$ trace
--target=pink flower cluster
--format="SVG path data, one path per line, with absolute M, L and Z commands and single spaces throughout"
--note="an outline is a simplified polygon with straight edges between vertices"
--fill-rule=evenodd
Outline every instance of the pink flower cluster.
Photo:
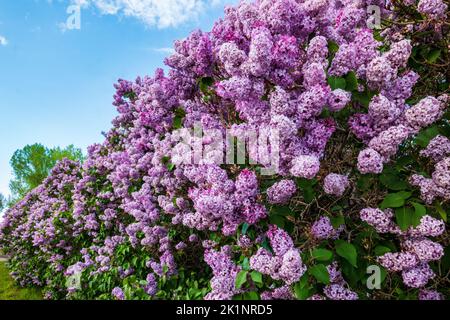
M 290 285 L 297 282 L 306 271 L 306 266 L 304 265 L 300 256 L 300 251 L 295 248 L 291 238 L 285 231 L 273 225 L 271 225 L 267 234 L 272 248 L 275 254 L 273 254 L 264 248 L 260 248 L 255 255 L 250 258 L 250 268 L 263 274 L 267 275 L 276 280 L 281 280 L 285 282 L 285 284 Z
M 323 216 L 322 216 L 315 222 L 314 223 L 311 228 L 311 234 L 314 238 L 319 240 L 330 239 L 337 239 L 342 231 L 343 231 L 344 227 L 343 225 L 339 226 L 336 230 L 333 226 L 329 217 Z
M 393 253 L 389 252 L 378 258 L 378 260 L 381 265 L 390 271 L 395 272 L 402 272 L 403 281 L 406 286 L 414 288 L 420 288 L 426 286 L 429 280 L 435 278 L 435 273 L 430 267 L 428 263 L 432 261 L 437 261 L 441 259 L 444 254 L 443 246 L 426 238 L 428 237 L 436 237 L 442 234 L 445 230 L 445 224 L 442 220 L 438 220 L 428 215 L 421 217 L 420 224 L 416 227 L 409 227 L 407 231 L 402 231 L 393 221 L 393 212 L 389 209 L 383 212 L 379 209 L 367 208 L 360 212 L 361 219 L 371 225 L 380 233 L 391 233 L 399 236 L 401 243 L 402 251 Z
M 330 284 L 324 287 L 323 291 L 324 295 L 316 294 L 310 297 L 308 300 L 358 300 L 359 298 L 357 294 L 348 288 L 348 284 L 344 279 L 337 263 L 338 262 L 334 262 L 326 267 L 330 278 Z
M 44 183 L 7 211 L 0 227 L 0 247 L 15 257 L 11 262 L 14 277 L 23 285 L 45 286 L 46 297 L 63 298 L 75 296 L 91 299 L 105 296 L 122 300 L 135 293 L 123 289 L 127 281 L 135 281 L 133 289 L 154 297 L 166 278 L 175 276 L 186 266 L 186 252 L 196 252 L 206 262 L 188 266 L 203 276 L 212 271 L 211 290 L 206 299 L 230 299 L 243 292 L 235 286 L 236 277 L 243 267 L 236 262 L 237 255 L 248 257 L 251 270 L 258 271 L 281 286 L 261 289 L 263 299 L 292 298 L 292 287 L 306 271 L 300 252 L 287 232 L 267 223 L 270 206 L 288 204 L 297 192 L 297 183 L 303 179 L 311 180 L 322 174 L 321 165 L 329 141 L 338 128 L 334 117 L 347 106 L 360 107 L 350 90 L 334 88 L 331 77 L 356 77 L 356 86 L 362 95 L 376 89 L 377 94 L 371 99 L 367 113 L 357 113 L 348 120 L 351 131 L 368 146 L 359 154 L 357 167 L 361 173 L 381 173 L 385 164 L 393 158 L 404 141 L 441 118 L 449 97 L 426 97 L 413 106 L 406 104 L 419 75 L 406 69 L 412 48 L 408 40 L 394 41 L 387 52 L 380 50 L 381 44 L 367 27 L 367 5 L 376 3 L 382 5 L 382 1 L 259 0 L 225 8 L 225 17 L 216 22 L 210 32 L 197 31 L 175 43 L 175 53 L 165 60 L 169 72 L 158 69 L 153 76 L 139 77 L 133 82 L 121 80 L 115 85 L 114 105 L 119 113 L 102 143 L 89 147 L 86 161 L 82 164 L 64 160 L 56 166 Z M 437 259 L 442 254 L 438 245 L 424 238 L 442 234 L 445 226 L 427 215 L 418 227 L 403 233 L 393 226 L 392 212 L 366 208 L 360 216 L 379 232 L 391 232 L 402 237 L 402 254 L 384 257 L 383 263 L 396 270 L 406 264 L 402 271 L 407 286 L 422 286 L 432 275 L 427 263 Z M 248 157 L 258 161 L 258 166 L 227 165 L 213 161 L 220 157 L 208 137 L 191 136 L 189 142 L 200 148 L 205 156 L 199 159 L 178 143 L 183 130 L 188 131 L 199 122 L 203 128 L 245 140 L 248 131 L 279 132 L 279 170 L 273 177 L 276 182 L 263 194 L 259 170 L 270 168 L 270 163 L 258 146 L 249 146 Z M 413 177 L 427 200 L 449 196 L 449 160 L 446 147 L 436 140 L 422 154 L 438 161 L 432 179 Z M 355 294 L 332 267 L 329 271 L 332 281 L 323 291 L 327 299 L 357 299 Z M 324 192 L 341 198 L 350 185 L 346 176 L 325 172 Z M 94 283 L 104 277 L 112 280 L 103 289 L 84 286 L 80 292 L 66 288 L 65 277 L 80 273 Z M 317 239 L 336 239 L 344 227 L 334 229 L 329 218 L 323 216 L 312 226 L 311 233 Z M 421 1 L 418 8 L 427 14 L 440 16 L 443 7 L 439 1 Z M 252 238 L 243 231 L 245 225 L 256 235 Z M 263 242 L 268 237 L 272 251 Z M 338 46 L 337 53 L 328 49 Z
M 328 175 L 327 175 L 324 180 L 324 189 L 325 193 L 339 197 L 341 197 L 349 186 L 349 181 L 347 176 L 333 173 L 332 173 Z
M 421 196 L 424 201 L 429 204 L 433 202 L 435 198 L 442 198 L 446 200 L 450 199 L 450 157 L 446 157 L 435 165 L 435 170 L 433 173 L 431 178 L 427 178 L 419 174 L 415 174 L 410 177 L 410 181 L 411 185 L 419 187 L 421 192 Z

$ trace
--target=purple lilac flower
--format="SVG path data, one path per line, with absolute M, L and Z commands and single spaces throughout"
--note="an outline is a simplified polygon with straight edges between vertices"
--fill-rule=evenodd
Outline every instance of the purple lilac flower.
M 325 193 L 339 197 L 341 197 L 349 186 L 348 176 L 336 174 L 334 173 L 330 173 L 332 174 L 327 175 L 324 180 L 324 189 Z
M 276 183 L 267 190 L 267 196 L 270 203 L 277 204 L 283 204 L 287 203 L 296 192 L 297 188 L 294 181 L 290 180 L 282 180 Z
M 310 179 L 314 178 L 317 174 L 320 168 L 320 162 L 318 158 L 313 156 L 308 156 L 304 155 L 296 158 L 292 161 L 292 166 L 290 171 L 293 176 L 305 178 Z
M 117 287 L 116 287 L 112 290 L 112 294 L 115 299 L 120 300 L 125 300 L 125 296 L 123 290 L 121 288 Z
M 435 274 L 429 266 L 429 265 L 425 263 L 413 268 L 405 270 L 402 273 L 403 283 L 409 287 L 415 288 L 419 288 L 425 286 L 428 282 L 430 280 L 434 278 Z
M 362 151 L 361 151 L 358 157 L 358 170 L 363 174 L 373 173 L 378 174 L 382 172 L 383 170 L 383 159 L 380 154 L 376 151 L 370 148 L 368 148 Z
M 431 158 L 433 161 L 438 162 L 442 160 L 447 156 L 450 155 L 450 140 L 446 137 L 439 135 L 438 135 L 430 141 L 426 149 L 422 150 L 420 153 L 421 156 Z
M 444 300 L 444 298 L 442 294 L 438 292 L 433 290 L 421 289 L 419 292 L 419 297 L 418 295 L 419 300 Z
M 431 18 L 438 19 L 442 18 L 446 16 L 447 5 L 441 0 L 420 0 L 418 4 L 418 11 L 430 17 Z
M 342 285 L 338 284 L 333 284 L 326 286 L 324 289 L 324 294 L 331 300 L 358 300 L 358 295 L 354 292 L 346 288 Z
M 323 216 L 312 225 L 311 229 L 311 233 L 313 237 L 320 240 L 327 239 L 334 239 L 338 238 L 340 233 L 343 229 L 343 226 L 341 226 L 337 229 L 336 229 L 332 226 L 331 221 L 329 217 Z

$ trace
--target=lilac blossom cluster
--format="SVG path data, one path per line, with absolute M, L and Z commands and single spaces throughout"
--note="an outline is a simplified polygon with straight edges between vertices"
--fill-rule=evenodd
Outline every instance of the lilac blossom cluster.
M 297 180 L 321 178 L 324 170 L 321 166 L 330 140 L 338 128 L 334 115 L 354 102 L 350 91 L 331 87 L 329 78 L 356 74 L 359 91 L 365 91 L 364 84 L 379 93 L 370 100 L 368 114 L 358 113 L 349 120 L 351 131 L 369 147 L 358 155 L 358 168 L 361 173 L 381 173 L 384 164 L 394 157 L 401 143 L 442 116 L 448 98 L 425 98 L 412 107 L 406 103 L 419 76 L 405 67 L 412 50 L 408 39 L 392 43 L 389 50 L 382 54 L 381 44 L 367 27 L 367 5 L 385 1 L 346 1 L 262 0 L 226 7 L 224 18 L 217 21 L 210 32 L 195 31 L 188 37 L 175 43 L 175 53 L 166 59 L 168 73 L 158 68 L 153 76 L 139 77 L 134 81 L 118 80 L 113 104 L 118 112 L 103 143 L 89 146 L 87 160 L 82 165 L 65 160 L 58 164 L 44 183 L 7 211 L 0 227 L 0 247 L 13 256 L 10 263 L 16 280 L 22 285 L 45 286 L 45 296 L 51 298 L 91 298 L 106 297 L 122 300 L 142 291 L 146 298 L 153 298 L 168 277 L 176 276 L 185 266 L 187 253 L 196 252 L 195 262 L 188 266 L 202 275 L 212 272 L 211 289 L 205 299 L 230 299 L 246 290 L 236 288 L 236 277 L 243 267 L 236 262 L 239 253 L 249 258 L 249 268 L 271 278 L 277 285 L 261 289 L 263 299 L 293 299 L 292 287 L 307 270 L 291 236 L 279 227 L 267 223 L 270 206 L 289 203 L 297 193 Z M 280 163 L 274 184 L 263 194 L 259 170 L 271 166 L 257 146 L 249 146 L 249 158 L 259 161 L 257 166 L 222 165 L 212 161 L 217 155 L 208 137 L 191 136 L 189 141 L 199 147 L 207 156 L 187 164 L 181 159 L 195 156 L 179 145 L 180 128 L 190 130 L 197 123 L 201 123 L 203 129 L 225 133 L 229 128 L 233 138 L 246 139 L 246 132 L 258 129 L 266 133 L 274 129 L 280 132 L 279 151 Z M 413 286 L 432 275 L 427 263 L 437 259 L 442 254 L 438 245 L 422 238 L 441 235 L 444 226 L 427 215 L 418 227 L 403 235 L 391 222 L 392 214 L 372 209 L 360 216 L 380 232 L 391 232 L 408 238 L 402 242 L 404 249 L 418 263 L 402 270 L 406 285 Z M 329 270 L 332 281 L 323 291 L 327 299 L 356 299 L 357 295 L 347 285 L 334 265 Z M 344 226 L 334 229 L 329 218 L 321 217 L 310 229 L 316 240 L 338 238 Z M 341 198 L 349 186 L 348 177 L 331 173 L 324 179 L 324 191 Z M 436 165 L 433 183 L 448 192 L 448 157 Z M 90 287 L 83 282 L 80 290 L 65 287 L 65 278 L 78 274 L 95 284 Z M 256 239 L 242 233 L 241 225 L 252 229 Z M 98 287 L 95 282 L 105 278 L 112 279 Z M 421 7 L 425 13 L 430 7 L 424 2 Z M 330 50 L 331 44 L 338 47 L 336 54 Z M 262 246 L 263 239 L 268 239 L 271 245 Z M 133 289 L 124 286 L 134 280 Z
M 267 191 L 267 197 L 269 202 L 273 204 L 284 204 L 288 202 L 296 192 L 297 188 L 294 181 L 290 180 L 281 180 L 270 187 Z
M 255 255 L 250 258 L 250 268 L 270 277 L 275 280 L 282 280 L 287 285 L 291 285 L 299 281 L 301 277 L 306 271 L 306 267 L 303 263 L 298 249 L 294 247 L 293 241 L 287 233 L 283 230 L 274 225 L 270 225 L 267 235 L 274 253 L 273 254 L 264 248 L 259 248 Z
M 333 226 L 329 217 L 323 216 L 316 221 L 314 223 L 311 228 L 311 234 L 314 238 L 318 240 L 331 239 L 337 239 L 344 228 L 344 225 L 339 226 L 336 230 Z
M 339 197 L 341 197 L 349 186 L 350 184 L 347 176 L 334 173 L 331 173 L 326 176 L 324 180 L 324 189 L 325 193 Z
M 312 296 L 307 300 L 358 300 L 359 298 L 356 293 L 349 289 L 348 283 L 344 279 L 338 264 L 335 260 L 333 263 L 327 266 L 327 270 L 329 275 L 330 280 L 330 284 L 326 285 L 323 290 L 324 295 L 318 294 Z
M 431 140 L 427 148 L 421 151 L 421 156 L 430 157 L 432 160 L 437 162 L 434 167 L 434 171 L 432 174 L 431 179 L 419 174 L 413 174 L 409 180 L 410 184 L 419 188 L 420 188 L 421 196 L 424 202 L 430 204 L 437 198 L 441 198 L 445 200 L 450 200 L 450 159 L 449 155 L 450 141 L 446 138 L 442 136 L 438 136 Z
M 444 254 L 444 250 L 441 244 L 429 240 L 428 237 L 436 237 L 442 235 L 445 230 L 445 223 L 428 215 L 422 217 L 417 227 L 409 227 L 406 231 L 402 231 L 393 221 L 394 212 L 390 209 L 383 211 L 379 209 L 367 208 L 360 211 L 360 218 L 375 228 L 378 233 L 390 233 L 398 236 L 400 240 L 402 250 L 398 252 L 389 252 L 383 255 L 378 258 L 379 263 L 388 270 L 392 272 L 401 272 L 403 281 L 406 286 L 414 288 L 423 288 L 429 281 L 435 277 L 435 274 L 429 265 L 429 262 L 440 260 Z

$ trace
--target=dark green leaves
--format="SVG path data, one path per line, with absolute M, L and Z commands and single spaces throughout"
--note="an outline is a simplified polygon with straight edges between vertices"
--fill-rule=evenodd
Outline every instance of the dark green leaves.
M 411 223 L 415 227 L 419 225 L 420 223 L 421 218 L 426 215 L 427 212 L 426 207 L 421 204 L 414 202 L 410 203 L 412 204 L 414 208 L 414 212 Z
M 411 192 L 403 191 L 399 191 L 401 192 L 388 194 L 380 205 L 381 209 L 402 207 L 405 203 L 405 202 L 412 194 Z
M 269 219 L 271 224 L 274 224 L 283 229 L 284 229 L 285 224 L 285 220 L 286 220 L 284 216 L 278 215 L 270 215 Z
M 405 231 L 411 224 L 412 226 L 412 221 L 411 219 L 414 212 L 412 208 L 407 207 L 404 207 L 396 209 L 395 214 L 397 224 L 400 228 L 401 230 Z
M 395 214 L 397 224 L 401 230 L 406 231 L 410 226 L 415 227 L 419 225 L 421 219 L 426 213 L 426 208 L 420 204 L 415 202 L 411 202 L 411 204 L 414 208 L 407 206 L 396 209 Z
M 350 92 L 355 91 L 358 89 L 358 81 L 355 73 L 353 71 L 348 73 L 345 77 L 338 77 L 332 76 L 328 77 L 327 81 L 330 86 L 332 90 L 340 89 L 345 90 Z
M 340 226 L 345 224 L 345 221 L 344 216 L 340 215 L 339 216 L 331 217 L 330 220 L 333 227 L 333 228 L 338 229 Z
M 244 271 L 244 270 L 239 272 L 236 278 L 236 280 L 235 284 L 237 289 L 240 289 L 247 281 L 247 279 L 248 271 Z
M 439 130 L 438 126 L 431 126 L 431 127 L 422 131 L 416 136 L 415 141 L 419 146 L 424 148 L 428 146 L 429 142 L 434 138 L 440 133 Z
M 201 91 L 205 94 L 208 94 L 209 89 L 214 83 L 214 79 L 211 77 L 202 77 L 198 82 L 199 87 Z
M 243 294 L 243 300 L 259 300 L 260 298 L 258 293 L 253 291 L 249 292 L 247 292 Z
M 262 278 L 262 274 L 256 271 L 252 271 L 250 275 L 253 282 L 258 283 L 256 284 L 261 284 L 263 283 Z
M 182 128 L 183 122 L 185 115 L 185 111 L 181 108 L 179 108 L 175 110 L 175 116 L 173 122 L 173 127 L 174 129 L 178 129 Z
M 399 176 L 395 170 L 385 170 L 381 176 L 380 174 L 380 182 L 389 189 L 391 190 L 398 191 L 407 189 L 409 186 L 407 182 Z
M 357 267 L 357 251 L 355 247 L 350 243 L 348 243 L 342 240 L 338 240 L 337 242 L 336 240 L 336 253 L 340 256 L 347 260 L 352 266 Z
M 331 251 L 324 249 L 318 248 L 313 250 L 311 255 L 315 260 L 322 261 L 326 261 L 331 260 L 332 256 L 333 258 L 333 254 Z
M 242 233 L 244 236 L 247 232 L 249 227 L 249 224 L 248 223 L 244 223 L 242 226 Z
M 309 180 L 305 179 L 297 179 L 297 185 L 302 191 L 304 199 L 306 203 L 310 203 L 315 199 L 316 195 L 314 188 L 314 187 L 317 183 L 316 179 Z
M 369 106 L 370 102 L 375 94 L 375 93 L 367 91 L 361 92 L 354 91 L 352 94 L 352 97 L 353 101 L 357 102 L 366 108 Z
M 319 264 L 309 268 L 308 271 L 319 283 L 328 284 L 330 283 L 330 277 L 327 269 L 325 265 L 321 264 Z
M 270 211 L 270 213 L 274 215 L 287 216 L 292 215 L 292 210 L 288 207 L 290 206 L 273 206 Z
M 391 252 L 391 249 L 387 247 L 379 245 L 375 247 L 374 251 L 377 256 L 381 256 L 389 252 Z
M 429 63 L 434 63 L 438 60 L 441 55 L 441 49 L 433 49 L 428 53 L 426 58 Z
M 285 228 L 286 220 L 286 216 L 291 216 L 293 215 L 293 211 L 288 207 L 290 206 L 273 206 L 270 210 L 270 215 L 269 219 L 271 223 L 276 225 L 280 227 L 281 228 Z
M 328 47 L 329 53 L 334 55 L 334 54 L 338 52 L 339 48 L 339 45 L 336 43 L 332 41 L 329 41 L 328 43 Z
M 345 78 L 346 82 L 346 86 L 345 90 L 350 92 L 355 91 L 358 89 L 358 81 L 355 72 L 352 71 L 347 74 Z
M 345 79 L 340 77 L 338 77 L 330 76 L 327 81 L 330 86 L 332 90 L 340 89 L 345 90 L 347 84 Z
M 436 210 L 440 215 L 442 219 L 446 222 L 447 222 L 447 212 L 443 209 L 441 204 L 440 203 L 436 201 L 435 206 Z
M 302 277 L 299 282 L 297 282 L 294 286 L 294 292 L 297 299 L 302 300 L 306 300 L 309 296 L 310 298 L 311 292 L 309 282 L 309 280 L 308 273 L 305 273 Z

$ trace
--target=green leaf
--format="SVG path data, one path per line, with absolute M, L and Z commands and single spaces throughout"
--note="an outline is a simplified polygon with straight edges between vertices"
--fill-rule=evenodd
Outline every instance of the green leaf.
M 277 215 L 270 215 L 269 219 L 271 224 L 274 224 L 283 229 L 285 225 L 285 218 L 283 216 Z
M 261 247 L 262 247 L 269 251 L 269 252 L 273 252 L 272 247 L 271 249 L 270 243 L 267 237 L 264 237 L 264 239 L 262 243 L 261 242 Z
M 340 240 L 336 241 L 337 245 L 336 246 L 336 253 L 340 256 L 346 259 L 352 266 L 357 267 L 357 252 L 355 246 L 350 243 Z
M 346 86 L 345 90 L 350 92 L 354 91 L 358 89 L 358 81 L 356 75 L 354 71 L 347 73 L 345 80 L 346 80 Z
M 376 246 L 374 250 L 376 256 L 381 256 L 389 252 L 391 252 L 391 249 L 387 247 L 379 245 L 380 246 Z
M 380 182 L 388 188 L 397 191 L 406 189 L 410 186 L 409 185 L 397 175 L 390 173 L 383 173 L 380 177 Z
M 311 187 L 303 189 L 303 196 L 306 203 L 310 203 L 315 199 L 316 195 L 314 189 Z
M 435 63 L 437 61 L 441 54 L 441 49 L 433 49 L 435 50 L 431 50 L 429 54 L 427 56 L 427 61 L 430 63 Z
M 310 297 L 310 289 L 308 285 L 308 276 L 306 273 L 302 278 L 302 279 L 306 279 L 306 283 L 301 280 L 302 281 L 298 282 L 294 285 L 294 289 L 295 295 L 298 300 L 305 300 Z
M 338 77 L 330 76 L 327 81 L 330 86 L 332 90 L 339 89 L 345 90 L 347 84 L 345 79 L 341 77 Z
M 244 270 L 239 272 L 236 278 L 236 282 L 235 283 L 237 289 L 240 289 L 247 281 L 247 279 L 248 271 L 244 271 Z
M 330 54 L 334 54 L 338 52 L 339 48 L 339 46 L 336 42 L 330 41 L 328 43 L 328 49 Z
M 426 207 L 421 204 L 415 202 L 411 202 L 414 208 L 414 212 L 411 218 L 411 223 L 413 227 L 417 227 L 420 223 L 421 218 L 425 215 L 426 215 L 427 209 L 426 211 Z
M 405 201 L 413 194 L 410 192 L 403 191 L 396 193 L 388 194 L 380 205 L 381 209 L 402 207 L 405 203 Z
M 431 127 L 422 131 L 416 136 L 415 141 L 419 146 L 424 148 L 428 146 L 429 142 L 438 135 L 440 134 L 439 129 L 437 125 L 433 126 L 431 126 Z
M 370 102 L 375 94 L 375 93 L 370 92 L 366 91 L 362 92 L 353 91 L 352 96 L 353 101 L 355 101 L 357 102 L 366 108 L 369 106 Z
M 243 294 L 243 300 L 259 300 L 260 298 L 258 293 L 253 291 L 249 292 L 247 292 Z
M 330 282 L 330 277 L 327 269 L 324 264 L 320 264 L 313 266 L 308 269 L 309 273 L 316 278 L 317 281 L 324 284 L 329 284 Z
M 242 228 L 242 233 L 244 236 L 247 232 L 249 227 L 249 224 L 247 223 L 243 223 Z
M 442 208 L 441 204 L 437 201 L 435 203 L 435 207 L 438 212 L 443 220 L 446 222 L 447 222 L 447 212 Z
M 312 251 L 312 256 L 315 260 L 322 261 L 326 261 L 330 260 L 333 256 L 333 253 L 330 251 L 326 249 L 317 248 Z
M 331 217 L 330 220 L 333 227 L 333 228 L 338 229 L 340 226 L 345 224 L 345 220 L 344 216 L 340 215 L 340 216 Z
M 262 279 L 262 275 L 261 273 L 256 271 L 252 271 L 250 275 L 252 280 L 253 280 L 253 282 L 261 284 L 263 283 Z
M 407 207 L 404 207 L 396 209 L 395 213 L 397 225 L 399 226 L 402 231 L 407 231 L 408 227 L 412 225 L 412 217 L 414 213 L 414 209 Z
M 173 129 L 178 129 L 182 128 L 184 119 L 186 114 L 185 110 L 181 108 L 179 108 L 175 110 L 175 116 L 173 122 Z
M 250 269 L 249 258 L 247 257 L 245 257 L 242 264 L 243 268 L 243 270 L 248 271 Z
M 200 90 L 205 94 L 207 94 L 209 89 L 214 83 L 214 79 L 211 77 L 205 77 L 200 79 L 199 84 Z
M 357 182 L 357 188 L 362 191 L 366 191 L 369 190 L 372 185 L 374 180 L 372 176 L 373 175 L 361 175 Z
M 271 211 L 271 214 L 282 216 L 288 216 L 293 214 L 292 210 L 288 207 L 290 206 L 273 206 L 270 211 Z

